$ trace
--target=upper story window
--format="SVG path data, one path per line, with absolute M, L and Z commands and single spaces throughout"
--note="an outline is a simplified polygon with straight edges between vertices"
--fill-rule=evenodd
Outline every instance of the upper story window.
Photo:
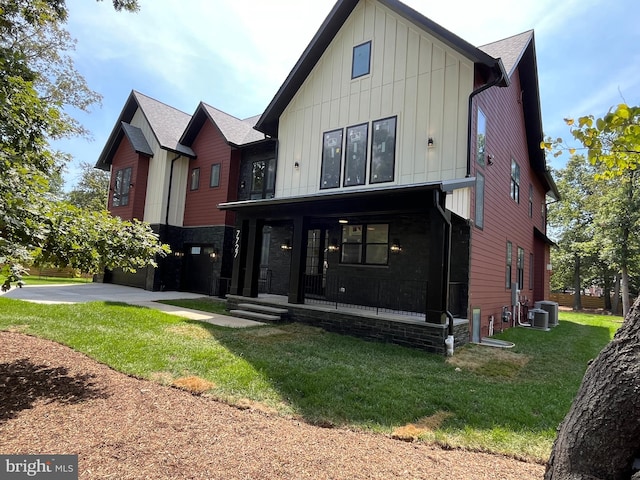
M 219 164 L 214 164 L 211 166 L 210 181 L 210 187 L 219 187 L 220 183 L 220 177 L 221 165 Z
M 324 133 L 323 138 L 322 166 L 321 175 L 321 180 L 320 189 L 326 189 L 339 187 L 340 182 L 342 151 L 342 146 L 343 130 L 341 129 Z
M 364 124 L 347 128 L 346 141 L 345 169 L 344 182 L 344 186 L 348 186 L 361 185 L 365 184 L 367 157 L 368 133 L 368 124 Z
M 341 263 L 348 264 L 386 265 L 388 263 L 389 241 L 388 224 L 359 224 L 357 225 L 343 225 L 342 236 Z
M 379 183 L 394 181 L 395 157 L 396 131 L 397 116 L 372 122 L 372 129 L 371 164 L 370 179 L 370 183 Z
M 112 204 L 114 207 L 123 206 L 127 206 L 129 202 L 129 194 L 131 185 L 132 167 L 126 167 L 128 168 L 121 169 L 116 172 L 115 179 L 115 183 L 113 191 L 113 197 Z
M 352 78 L 353 79 L 370 74 L 371 56 L 371 41 L 353 47 Z
M 275 191 L 275 174 L 276 166 L 275 159 L 268 160 L 261 160 L 253 162 L 252 166 L 251 187 L 251 199 L 256 199 L 273 198 Z
M 477 147 L 476 154 L 476 159 L 479 165 L 485 166 L 486 146 L 486 117 L 482 110 L 478 108 L 477 113 L 476 143 Z
M 197 190 L 199 188 L 200 172 L 200 168 L 193 168 L 191 172 L 190 188 L 193 192 L 193 190 Z
M 513 158 L 511 164 L 511 181 L 510 194 L 512 199 L 519 203 L 520 195 L 519 196 L 520 190 L 520 167 Z

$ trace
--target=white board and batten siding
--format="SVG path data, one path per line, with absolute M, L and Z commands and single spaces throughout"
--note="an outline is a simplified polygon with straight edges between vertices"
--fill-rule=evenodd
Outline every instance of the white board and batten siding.
M 175 154 L 161 148 L 151 128 L 142 111 L 138 109 L 129 124 L 140 128 L 154 154 L 150 160 L 143 220 L 152 224 L 164 224 L 166 220 L 166 204 L 167 206 L 171 162 Z M 182 157 L 175 162 L 172 182 L 171 205 L 169 212 L 169 225 L 182 226 L 184 215 L 187 179 L 189 165 L 188 158 Z
M 394 180 L 391 184 L 408 185 L 441 180 L 464 178 L 466 174 L 467 126 L 468 99 L 473 87 L 474 63 L 388 8 L 370 0 L 363 0 L 356 7 L 281 116 L 279 126 L 279 154 L 276 181 L 276 198 L 311 194 L 320 192 L 323 133 L 368 122 L 370 138 L 372 121 L 397 116 L 396 153 Z M 371 74 L 351 80 L 353 47 L 371 40 Z M 451 202 L 457 204 L 456 210 L 468 212 L 469 193 L 459 192 Z M 371 188 L 370 184 L 357 187 L 340 187 L 329 191 Z M 434 147 L 427 147 L 428 138 L 433 138 Z M 370 166 L 369 150 L 367 172 Z M 391 183 L 377 184 L 385 187 Z

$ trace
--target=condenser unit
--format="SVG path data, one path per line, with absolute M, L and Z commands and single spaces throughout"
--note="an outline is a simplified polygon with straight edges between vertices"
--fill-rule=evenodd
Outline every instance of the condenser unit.
M 554 327 L 558 325 L 559 320 L 558 315 L 559 317 L 559 304 L 556 302 L 550 301 L 541 301 L 535 302 L 534 307 L 537 309 L 542 309 L 548 312 L 549 316 L 548 325 L 550 327 Z
M 529 310 L 528 314 L 529 320 L 531 327 L 544 330 L 549 330 L 549 315 L 546 310 L 534 308 L 534 309 Z

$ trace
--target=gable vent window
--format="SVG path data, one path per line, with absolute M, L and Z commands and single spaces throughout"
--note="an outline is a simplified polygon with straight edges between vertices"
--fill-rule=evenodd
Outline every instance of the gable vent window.
M 371 41 L 370 41 L 354 47 L 353 51 L 352 74 L 352 79 L 354 79 L 370 74 L 371 56 Z

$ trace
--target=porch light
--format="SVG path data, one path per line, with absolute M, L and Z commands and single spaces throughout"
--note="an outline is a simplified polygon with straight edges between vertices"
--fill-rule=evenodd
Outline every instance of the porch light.
M 209 254 L 210 258 L 214 260 L 214 261 L 218 258 L 219 254 L 219 250 L 216 248 Z
M 432 137 L 429 137 L 427 142 L 427 146 L 430 148 L 434 147 L 434 141 Z
M 338 220 L 339 224 L 348 224 L 348 220 L 344 219 L 340 219 Z
M 390 251 L 393 253 L 400 253 L 402 250 L 402 248 L 400 244 L 398 239 L 394 239 L 392 244 L 390 247 Z
M 281 249 L 285 251 L 289 251 L 292 250 L 292 246 L 291 245 L 290 240 L 286 240 L 281 246 Z
M 174 254 L 174 256 L 180 258 L 184 256 L 184 252 L 179 251 L 175 251 Z
M 337 239 L 333 238 L 328 248 L 328 251 L 331 252 L 335 252 L 339 251 L 339 247 Z

